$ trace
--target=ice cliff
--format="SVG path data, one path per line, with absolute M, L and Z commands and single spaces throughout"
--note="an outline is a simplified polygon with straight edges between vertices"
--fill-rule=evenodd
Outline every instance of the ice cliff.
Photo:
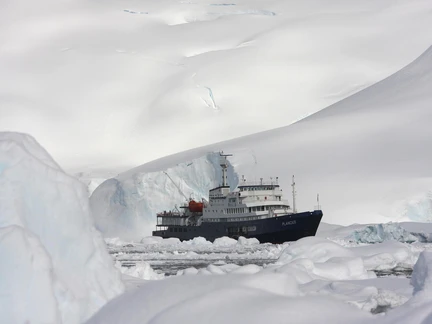
M 104 237 L 119 237 L 126 240 L 138 240 L 145 236 L 151 235 L 151 231 L 155 229 L 156 219 L 156 213 L 165 210 L 170 210 L 183 203 L 190 197 L 197 199 L 208 198 L 208 190 L 221 184 L 222 173 L 219 163 L 219 153 L 207 153 L 200 157 L 171 165 L 158 165 L 156 169 L 149 165 L 143 165 L 104 182 L 94 191 L 90 199 L 90 205 L 96 220 L 97 228 L 103 233 Z M 228 181 L 233 190 L 238 183 L 238 178 L 231 164 L 228 169 Z
M 0 323 L 6 324 L 13 323 L 75 324 L 82 323 L 108 301 L 123 292 L 124 287 L 119 274 L 106 250 L 105 244 L 100 234 L 95 228 L 89 207 L 86 188 L 79 181 L 65 173 L 50 156 L 32 137 L 22 134 L 5 132 L 0 134 Z

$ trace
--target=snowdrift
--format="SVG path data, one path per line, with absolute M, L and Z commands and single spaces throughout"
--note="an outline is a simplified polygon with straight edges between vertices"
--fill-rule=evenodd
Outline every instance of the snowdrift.
M 332 323 L 350 323 L 371 318 L 371 315 L 328 296 L 302 296 L 297 284 L 291 275 L 282 273 L 260 273 L 256 274 L 230 274 L 222 276 L 213 275 L 195 276 L 181 276 L 159 281 L 149 282 L 142 287 L 123 295 L 109 303 L 86 324 L 137 323 L 173 323 L 177 322 L 194 324 L 203 323 L 215 324 L 222 323 L 286 323 L 288 319 L 296 318 L 296 323 L 318 323 L 324 318 Z
M 0 260 L 0 323 L 49 323 L 78 324 L 83 322 L 109 300 L 121 293 L 124 289 L 119 273 L 115 268 L 100 234 L 95 230 L 89 208 L 86 188 L 76 179 L 64 173 L 44 149 L 30 136 L 14 133 L 0 133 Z
M 151 164 L 136 168 L 104 182 L 95 190 L 90 198 L 90 205 L 96 221 L 97 228 L 103 233 L 104 237 L 118 237 L 124 240 L 130 239 L 138 241 L 145 236 L 151 235 L 151 231 L 155 229 L 156 221 L 156 213 L 166 210 L 171 210 L 186 202 L 190 196 L 197 200 L 204 198 L 208 199 L 208 190 L 215 187 L 221 182 L 222 174 L 219 164 L 219 153 L 209 153 L 199 158 L 176 164 L 165 165 L 166 169 L 155 170 Z M 231 164 L 228 169 L 228 179 L 233 189 L 238 184 L 238 177 L 234 172 Z

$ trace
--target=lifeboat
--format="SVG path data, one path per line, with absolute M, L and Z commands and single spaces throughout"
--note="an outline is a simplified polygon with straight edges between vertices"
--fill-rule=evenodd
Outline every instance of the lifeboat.
M 189 203 L 188 207 L 190 212 L 202 212 L 203 210 L 203 203 L 201 202 L 197 202 L 193 200 L 192 199 Z

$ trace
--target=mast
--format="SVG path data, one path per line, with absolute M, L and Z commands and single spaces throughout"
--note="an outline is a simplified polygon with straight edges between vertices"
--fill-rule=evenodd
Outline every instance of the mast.
M 293 174 L 292 179 L 292 188 L 293 204 L 293 213 L 296 213 L 296 204 L 295 200 L 296 198 L 295 183 L 295 179 Z
M 222 151 L 218 154 L 220 154 L 220 165 L 222 169 L 222 186 L 228 186 L 227 177 L 227 173 L 228 163 L 227 158 L 228 156 L 232 156 L 232 154 L 223 154 L 223 151 Z

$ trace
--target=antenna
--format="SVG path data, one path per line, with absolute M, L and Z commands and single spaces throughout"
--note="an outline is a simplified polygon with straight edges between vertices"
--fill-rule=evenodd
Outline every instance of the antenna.
M 320 207 L 319 197 L 319 194 L 317 194 L 317 205 L 316 209 L 318 210 L 322 209 Z
M 292 187 L 293 203 L 293 213 L 296 213 L 296 204 L 295 200 L 296 198 L 295 183 L 295 179 L 293 174 L 292 179 Z
M 232 154 L 223 154 L 223 151 L 222 151 L 218 154 L 220 154 L 220 165 L 222 169 L 222 186 L 228 186 L 227 179 L 227 173 L 228 163 L 227 158 L 228 156 L 232 156 Z

